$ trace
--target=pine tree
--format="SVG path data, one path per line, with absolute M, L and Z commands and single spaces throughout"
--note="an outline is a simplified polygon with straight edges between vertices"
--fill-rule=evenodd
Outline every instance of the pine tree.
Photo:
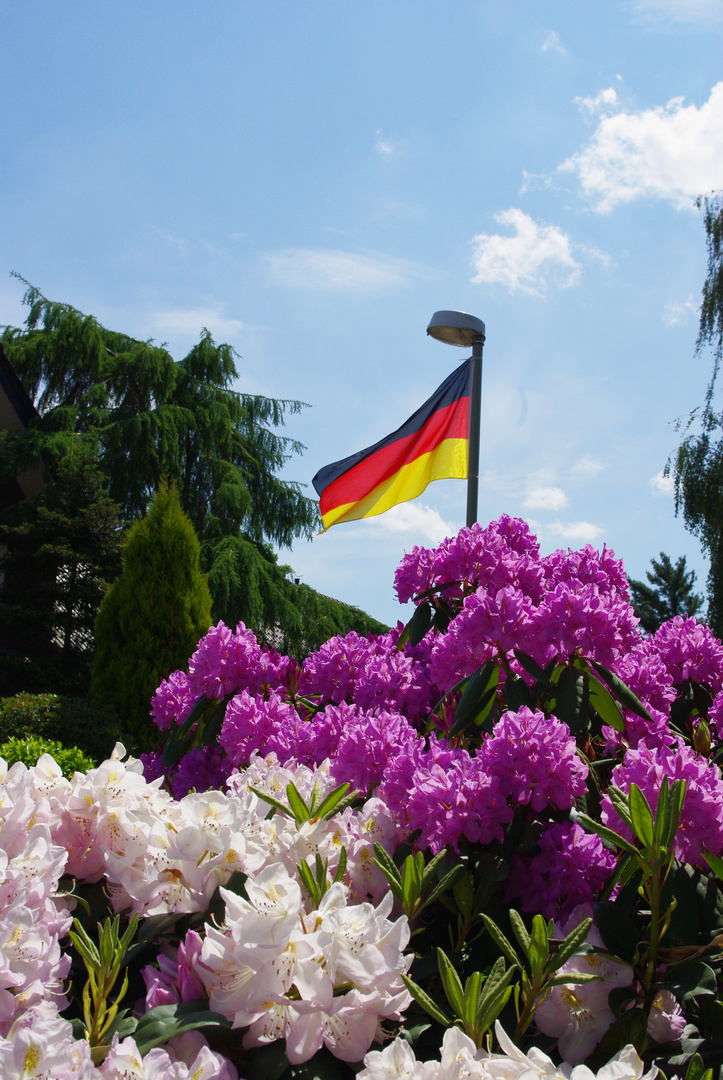
M 87 692 L 93 651 L 94 624 L 105 590 L 119 572 L 122 529 L 117 507 L 107 496 L 93 449 L 76 441 L 58 464 L 41 494 L 7 509 L 0 522 L 0 542 L 7 550 L 0 563 L 3 581 L 0 591 L 0 698 L 25 690 L 83 695 Z
M 648 633 L 654 633 L 662 623 L 678 615 L 684 616 L 696 616 L 703 604 L 703 597 L 693 592 L 696 576 L 695 571 L 687 571 L 685 556 L 679 557 L 674 566 L 667 554 L 660 552 L 660 560 L 651 559 L 652 571 L 645 571 L 649 584 L 629 578 L 631 598 L 636 614 L 640 620 L 640 626 Z
M 191 521 L 183 510 L 175 487 L 162 482 L 146 516 L 130 527 L 123 549 L 123 567 L 121 575 L 108 591 L 101 605 L 96 624 L 96 645 L 91 684 L 91 698 L 115 708 L 125 728 L 135 736 L 138 748 L 149 749 L 155 729 L 150 722 L 150 701 L 161 680 L 175 670 L 185 666 L 198 641 L 207 631 L 211 622 L 211 600 L 206 577 L 200 568 L 200 545 Z

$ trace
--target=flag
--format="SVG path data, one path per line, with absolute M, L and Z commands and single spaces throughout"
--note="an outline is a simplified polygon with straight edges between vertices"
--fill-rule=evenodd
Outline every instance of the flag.
M 466 478 L 468 474 L 468 449 L 471 382 L 471 357 L 460 365 L 422 406 L 396 431 L 368 448 L 319 470 L 312 482 L 319 496 L 324 531 L 337 523 L 379 515 L 395 505 L 415 498 L 423 492 L 431 481 L 444 478 Z

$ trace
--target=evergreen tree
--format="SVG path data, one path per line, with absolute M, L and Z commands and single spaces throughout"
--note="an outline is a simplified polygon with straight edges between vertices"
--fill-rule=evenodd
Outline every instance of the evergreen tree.
M 318 524 L 318 504 L 304 495 L 300 485 L 277 477 L 280 468 L 304 447 L 272 430 L 283 424 L 285 414 L 299 412 L 303 403 L 240 393 L 233 388 L 238 376 L 233 348 L 216 344 L 206 330 L 185 359 L 176 363 L 165 348 L 109 330 L 67 304 L 51 302 L 29 285 L 24 299 L 30 308 L 24 329 L 6 328 L 1 341 L 20 379 L 41 414 L 23 431 L 4 433 L 0 447 L 0 480 L 40 461 L 50 470 L 79 439 L 97 448 L 99 465 L 107 479 L 108 493 L 130 521 L 141 516 L 165 475 L 175 482 L 184 511 L 189 515 L 202 544 L 202 560 L 215 600 L 214 616 L 234 625 L 252 607 L 246 594 L 249 565 L 263 585 L 259 593 L 263 610 L 251 627 L 273 624 L 276 612 L 271 602 L 276 588 L 270 545 L 289 546 L 297 536 L 312 536 Z
M 0 563 L 0 698 L 24 690 L 84 695 L 87 691 L 93 652 L 93 627 L 106 587 L 119 573 L 122 532 L 117 506 L 108 498 L 93 449 L 77 441 L 56 466 L 42 494 L 8 508 L 0 521 L 0 542 L 7 550 Z
M 682 510 L 685 526 L 697 536 L 710 559 L 710 567 L 707 584 L 708 598 L 708 619 L 714 632 L 723 637 L 723 437 L 723 413 L 716 410 L 714 399 L 718 372 L 723 356 L 723 192 L 702 200 L 708 257 L 708 270 L 703 292 L 696 355 L 709 345 L 713 351 L 713 369 L 702 409 L 696 410 L 689 417 L 682 442 L 672 462 L 667 465 L 675 479 L 676 514 Z
M 191 521 L 183 510 L 175 487 L 162 482 L 146 516 L 131 526 L 124 545 L 122 573 L 105 595 L 96 622 L 96 648 L 92 672 L 91 697 L 114 707 L 124 725 L 136 739 L 139 748 L 148 749 L 152 742 L 154 729 L 149 719 L 150 701 L 162 679 L 178 668 L 182 668 L 211 623 L 211 601 L 206 577 L 200 568 L 200 545 Z
M 668 555 L 661 551 L 659 560 L 651 559 L 652 571 L 645 571 L 649 584 L 629 578 L 632 602 L 642 628 L 648 633 L 654 633 L 662 623 L 678 615 L 685 616 L 695 616 L 700 610 L 703 604 L 703 597 L 693 592 L 696 576 L 695 571 L 687 571 L 685 556 L 679 557 L 674 566 Z

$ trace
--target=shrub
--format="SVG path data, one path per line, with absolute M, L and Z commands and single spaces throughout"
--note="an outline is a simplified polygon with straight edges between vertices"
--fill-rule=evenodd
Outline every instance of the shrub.
M 22 693 L 0 700 L 0 743 L 12 738 L 23 739 L 34 736 L 47 742 L 56 741 L 65 746 L 75 746 L 90 759 L 101 761 L 108 757 L 117 741 L 124 741 L 124 733 L 120 730 L 117 718 L 108 708 L 90 703 L 83 699 L 66 697 L 54 694 L 39 694 Z
M 0 756 L 10 766 L 20 761 L 29 767 L 35 766 L 42 755 L 48 753 L 53 757 L 65 776 L 69 778 L 77 771 L 83 772 L 96 767 L 96 763 L 82 752 L 77 746 L 65 747 L 59 741 L 45 739 L 35 736 L 29 736 L 21 739 L 13 737 L 0 745 Z

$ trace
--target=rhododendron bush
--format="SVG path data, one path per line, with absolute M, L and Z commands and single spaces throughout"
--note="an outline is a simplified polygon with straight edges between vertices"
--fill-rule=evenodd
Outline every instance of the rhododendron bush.
M 260 646 L 244 625 L 212 627 L 183 670 L 163 681 L 150 707 L 160 735 L 157 750 L 135 761 L 119 743 L 109 761 L 67 780 L 49 754 L 30 769 L 20 762 L 0 772 L 0 1076 L 285 1080 L 295 1077 L 448 1080 L 476 1077 L 622 1080 L 677 1075 L 699 1078 L 723 1064 L 723 779 L 723 647 L 705 626 L 678 616 L 649 638 L 638 631 L 622 564 L 608 549 L 541 554 L 525 522 L 505 517 L 404 557 L 396 576 L 398 599 L 415 603 L 412 620 L 383 636 L 332 638 L 302 664 Z

